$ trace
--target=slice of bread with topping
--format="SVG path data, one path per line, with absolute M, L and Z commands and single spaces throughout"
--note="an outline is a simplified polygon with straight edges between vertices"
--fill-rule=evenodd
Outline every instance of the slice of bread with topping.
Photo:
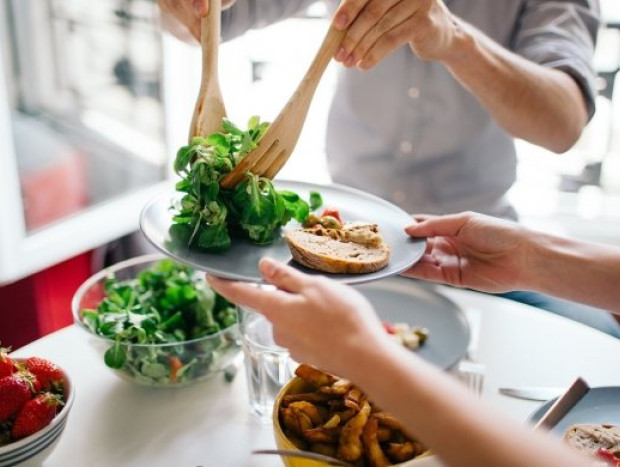
M 343 225 L 343 229 L 326 229 L 319 226 L 307 229 L 286 231 L 284 235 L 294 260 L 300 264 L 313 269 L 336 274 L 361 274 L 375 272 L 387 266 L 390 255 L 390 248 L 380 234 L 377 225 L 366 223 L 356 222 Z
M 564 441 L 578 450 L 592 454 L 596 454 L 599 449 L 603 449 L 620 458 L 620 427 L 609 424 L 574 424 L 567 428 L 564 435 Z

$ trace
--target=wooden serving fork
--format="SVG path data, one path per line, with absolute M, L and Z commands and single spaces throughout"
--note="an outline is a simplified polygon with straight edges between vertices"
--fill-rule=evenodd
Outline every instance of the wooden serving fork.
M 313 97 L 321 78 L 331 59 L 338 49 L 347 31 L 339 31 L 331 25 L 312 63 L 294 93 L 260 140 L 258 147 L 245 156 L 223 179 L 220 184 L 224 188 L 232 188 L 244 178 L 247 172 L 266 177 L 271 179 L 278 173 L 290 156 L 298 140 Z
M 201 21 L 202 73 L 200 90 L 195 107 L 189 134 L 190 143 L 194 136 L 206 136 L 221 131 L 221 123 L 226 114 L 224 103 L 221 92 L 218 77 L 218 54 L 220 38 L 221 8 L 221 0 L 210 0 L 208 14 Z

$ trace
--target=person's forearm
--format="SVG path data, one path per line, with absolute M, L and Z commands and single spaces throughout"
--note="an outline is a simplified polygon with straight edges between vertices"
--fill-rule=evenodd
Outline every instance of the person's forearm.
M 507 50 L 470 25 L 457 20 L 459 30 L 453 51 L 443 62 L 448 69 L 482 104 L 502 127 L 514 136 L 542 146 L 556 152 L 563 152 L 569 149 L 578 139 L 587 120 L 587 113 L 584 98 L 576 82 L 567 74 L 559 70 L 544 67 L 527 60 Z
M 448 465 L 455 466 L 542 467 L 564 467 L 589 465 L 586 460 L 547 435 L 530 431 L 511 420 L 493 411 L 451 377 L 414 356 L 407 350 L 386 343 L 384 348 L 360 349 L 356 354 L 356 365 L 346 377 L 357 383 L 379 407 L 395 415 L 410 431 L 412 435 L 423 442 Z
M 620 248 L 613 246 L 582 242 L 540 233 L 531 235 L 531 246 L 524 278 L 524 288 L 605 309 L 615 313 L 620 313 Z

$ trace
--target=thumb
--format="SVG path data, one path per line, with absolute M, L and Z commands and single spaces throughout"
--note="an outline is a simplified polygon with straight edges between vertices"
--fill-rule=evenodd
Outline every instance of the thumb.
M 413 237 L 425 237 L 448 236 L 456 236 L 461 228 L 468 222 L 470 216 L 466 213 L 450 215 L 429 218 L 418 223 L 407 227 L 405 230 L 407 234 Z
M 278 288 L 285 291 L 295 293 L 300 292 L 309 279 L 307 275 L 300 272 L 291 267 L 267 257 L 261 259 L 259 265 L 259 269 L 264 278 L 270 283 L 274 285 Z

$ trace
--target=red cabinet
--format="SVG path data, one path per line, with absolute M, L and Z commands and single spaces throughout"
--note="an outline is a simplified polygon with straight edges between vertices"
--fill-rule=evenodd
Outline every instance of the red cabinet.
M 14 350 L 40 337 L 72 323 L 71 302 L 72 297 L 79 285 L 92 274 L 91 259 L 92 253 L 84 253 L 12 284 L 0 287 L 0 340 L 3 346 L 11 346 Z

